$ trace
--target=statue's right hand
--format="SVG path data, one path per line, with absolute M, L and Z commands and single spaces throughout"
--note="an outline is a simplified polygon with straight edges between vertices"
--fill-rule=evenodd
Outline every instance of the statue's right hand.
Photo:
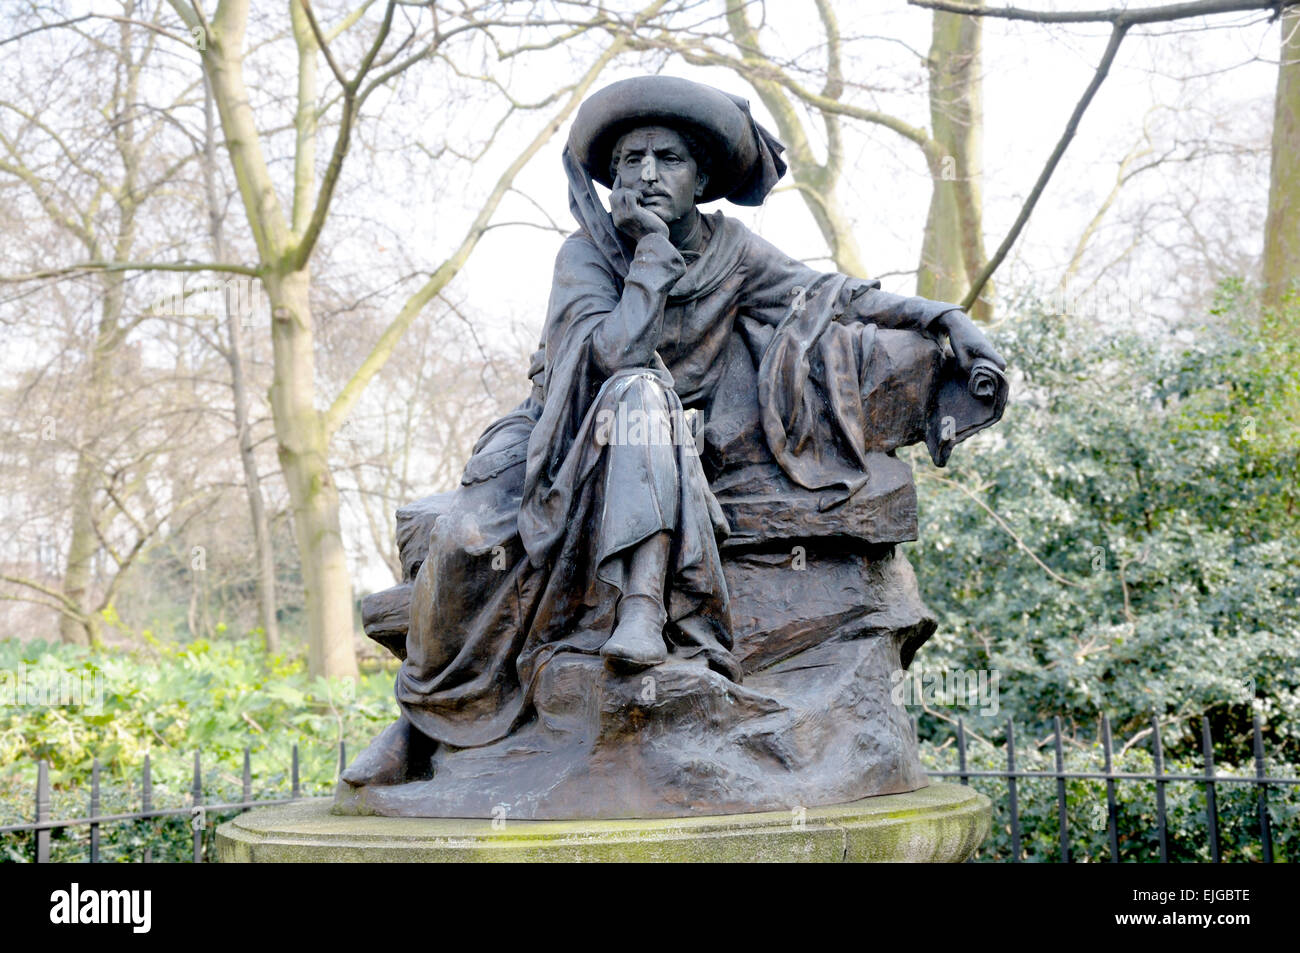
M 610 198 L 611 214 L 616 228 L 637 242 L 647 235 L 656 233 L 668 238 L 669 234 L 668 225 L 657 215 L 640 204 L 638 194 L 635 190 L 622 187 L 620 179 L 615 178 Z

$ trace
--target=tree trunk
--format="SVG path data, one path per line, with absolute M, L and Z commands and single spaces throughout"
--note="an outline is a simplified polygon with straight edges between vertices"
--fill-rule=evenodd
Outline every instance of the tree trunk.
M 92 578 L 93 559 L 99 545 L 93 526 L 94 515 L 92 510 L 97 472 L 88 453 L 79 450 L 72 490 L 71 539 L 61 589 L 66 598 L 89 620 L 87 611 L 89 590 Z M 67 613 L 62 613 L 59 620 L 59 632 L 61 640 L 66 643 L 88 645 L 96 638 L 92 622 L 81 620 Z
M 1292 7 L 1286 10 L 1281 19 L 1281 46 L 1273 126 L 1270 184 L 1263 261 L 1264 305 L 1279 308 L 1300 274 L 1300 133 L 1300 8 Z
M 773 80 L 746 76 L 775 120 L 778 134 L 785 146 L 791 176 L 826 243 L 837 270 L 851 276 L 866 277 L 867 273 L 852 227 L 840 210 L 837 187 L 842 156 L 838 115 L 823 112 L 828 139 L 828 155 L 825 163 L 818 163 L 797 110 L 780 85 Z M 745 61 L 760 67 L 771 68 L 760 46 L 758 34 L 749 19 L 743 3 L 728 7 L 726 17 L 731 37 Z M 817 5 L 831 54 L 828 70 L 832 81 L 842 84 L 838 77 L 838 28 L 829 2 Z
M 856 277 L 868 277 L 867 271 L 851 225 L 841 212 L 836 183 L 818 169 L 813 172 L 805 162 L 791 162 L 791 172 L 801 194 L 828 246 L 836 268 L 841 273 Z
M 328 464 L 329 437 L 321 414 L 314 406 L 314 360 L 312 322 L 308 294 L 310 279 L 307 269 L 285 273 L 270 272 L 265 281 L 271 305 L 275 376 L 271 389 L 271 404 L 277 437 L 279 460 L 288 488 L 304 584 L 310 670 L 314 675 L 355 677 L 358 672 L 353 641 L 352 590 L 341 533 L 339 494 Z
M 929 54 L 931 128 L 936 147 L 931 156 L 932 193 L 918 275 L 918 294 L 938 300 L 961 301 L 985 264 L 982 218 L 982 109 L 981 52 L 982 18 L 935 11 L 933 15 L 932 42 Z M 976 320 L 989 321 L 992 315 L 992 285 L 988 283 L 970 312 Z
M 275 563 L 269 519 L 263 497 L 249 418 L 249 402 L 242 353 L 242 316 L 227 308 L 228 340 L 238 447 L 243 468 L 257 556 L 258 617 L 267 653 L 279 652 Z
M 120 342 L 120 322 L 124 292 L 122 274 L 108 273 L 101 277 L 101 312 L 95 340 L 90 351 L 86 413 L 80 423 L 77 445 L 77 459 L 71 503 L 71 535 L 62 591 L 82 615 L 81 620 L 65 613 L 60 618 L 59 628 L 61 641 L 89 646 L 99 637 L 97 618 L 90 604 L 90 592 L 94 579 L 94 558 L 101 546 L 96 528 L 95 498 L 101 476 L 91 445 L 108 426 L 102 417 L 109 408 L 108 388 L 113 374 L 113 357 Z
M 247 219 L 264 266 L 263 282 L 272 312 L 273 378 L 271 404 L 280 462 L 288 490 L 305 591 L 309 670 L 315 675 L 355 677 L 358 672 L 354 650 L 351 587 L 340 529 L 338 493 L 327 464 L 329 436 L 322 415 L 314 405 L 313 320 L 309 304 L 310 270 L 290 263 L 297 240 L 278 200 L 261 146 L 241 67 L 248 10 L 247 0 L 234 0 L 219 7 L 211 25 L 204 62 Z M 291 6 L 296 35 L 303 31 L 301 10 Z M 300 69 L 311 70 L 315 67 L 300 63 Z
M 207 27 L 203 61 L 220 117 L 226 147 L 261 264 L 261 275 L 272 310 L 273 381 L 270 396 L 281 467 L 286 480 L 305 587 L 310 671 L 321 676 L 356 676 L 352 596 L 341 531 L 339 495 L 328 465 L 329 441 L 373 376 L 382 368 L 410 323 L 464 264 L 520 170 L 560 128 L 610 59 L 626 45 L 617 38 L 570 90 L 563 109 L 524 148 L 503 173 L 458 248 L 407 301 L 326 411 L 316 408 L 309 261 L 352 135 L 360 74 L 349 81 L 335 147 L 319 189 L 313 179 L 317 128 L 316 57 L 320 55 L 305 5 L 291 4 L 290 13 L 298 56 L 298 107 L 295 114 L 294 197 L 290 222 L 277 195 L 260 139 L 243 73 L 243 52 L 249 0 L 224 0 Z M 172 6 L 190 27 L 201 26 L 198 11 L 175 0 Z M 366 69 L 372 66 L 395 9 L 390 6 Z M 664 2 L 655 0 L 638 17 L 655 15 Z

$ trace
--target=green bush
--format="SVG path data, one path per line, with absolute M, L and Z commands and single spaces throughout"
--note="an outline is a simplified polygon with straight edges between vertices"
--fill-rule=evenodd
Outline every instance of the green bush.
M 88 811 L 93 759 L 101 761 L 101 813 L 134 812 L 141 806 L 141 774 L 146 753 L 150 758 L 153 808 L 187 808 L 191 802 L 194 751 L 200 751 L 204 800 L 210 804 L 242 801 L 243 750 L 248 747 L 254 799 L 289 796 L 293 745 L 299 748 L 301 790 L 305 797 L 331 793 L 337 777 L 340 741 L 354 754 L 397 716 L 392 667 L 365 673 L 358 683 L 309 677 L 301 659 L 283 656 L 267 659 L 257 638 L 172 645 L 151 641 L 138 652 L 100 651 L 69 645 L 0 641 L 0 672 L 26 669 L 86 671 L 103 675 L 103 706 L 0 706 L 0 826 L 33 820 L 38 760 L 49 762 L 53 818 L 83 817 Z M 133 861 L 149 847 L 155 860 L 188 860 L 192 849 L 189 816 L 101 826 L 101 860 Z M 51 847 L 52 860 L 84 860 L 90 839 L 86 827 L 53 832 Z M 32 834 L 0 835 L 0 856 L 17 861 L 33 859 Z M 207 838 L 222 816 L 207 817 Z
M 1244 763 L 1251 755 L 1251 716 L 1260 713 L 1269 755 L 1287 763 L 1300 762 L 1300 382 L 1300 307 L 1288 315 L 1255 314 L 1241 285 L 1228 283 L 1206 325 L 1187 342 L 1128 331 L 1100 333 L 1093 322 L 1035 313 L 1005 322 L 996 337 L 1021 378 L 1001 426 L 959 448 L 946 472 L 918 460 L 921 540 L 908 548 L 926 602 L 940 617 L 939 631 L 917 658 L 927 670 L 985 670 L 999 674 L 999 710 L 986 716 L 962 711 L 977 734 L 998 734 L 1008 716 L 1027 732 L 1049 735 L 1053 716 L 1062 715 L 1068 732 L 1110 716 L 1118 745 L 1148 725 L 1151 713 L 1180 724 L 1208 715 L 1225 760 Z M 1170 736 L 1169 756 L 1199 759 L 1199 732 Z M 935 719 L 932 734 L 940 742 L 952 732 Z
M 1007 320 L 995 335 L 1018 379 L 1000 427 L 959 448 L 946 472 L 917 459 L 922 538 L 908 549 L 926 602 L 940 617 L 939 631 L 918 655 L 917 666 L 933 673 L 984 671 L 998 676 L 997 708 L 963 699 L 916 709 L 929 765 L 956 769 L 953 721 L 960 715 L 973 735 L 1000 740 L 995 749 L 971 742 L 970 768 L 1003 769 L 1005 721 L 1014 718 L 1019 739 L 1051 739 L 1054 715 L 1063 717 L 1068 771 L 1101 771 L 1097 726 L 1103 713 L 1113 721 L 1116 751 L 1161 717 L 1167 773 L 1202 773 L 1200 717 L 1209 719 L 1222 772 L 1253 774 L 1252 717 L 1260 715 L 1270 774 L 1295 778 L 1300 760 L 1300 340 L 1300 302 L 1285 313 L 1258 312 L 1242 282 L 1226 282 L 1205 324 L 1178 337 L 1099 329 L 1096 322 L 1033 311 Z M 1104 782 L 1078 780 L 1067 783 L 1072 846 L 1076 860 L 1108 860 Z M 1122 859 L 1148 861 L 1158 858 L 1154 784 L 1122 781 L 1118 786 Z M 1171 860 L 1209 859 L 1201 784 L 1167 785 Z M 1253 785 L 1218 786 L 1223 857 L 1248 861 L 1261 856 Z M 1032 780 L 1019 786 L 1027 858 L 1049 861 L 1059 856 L 1055 780 Z M 1294 859 L 1297 790 L 1270 788 L 1276 858 Z M 972 780 L 1000 811 L 983 858 L 1004 859 L 1011 855 L 1005 781 Z M 1115 765 L 1119 771 L 1151 771 L 1150 740 L 1139 740 Z M 1017 746 L 1021 769 L 1054 769 L 1051 747 Z

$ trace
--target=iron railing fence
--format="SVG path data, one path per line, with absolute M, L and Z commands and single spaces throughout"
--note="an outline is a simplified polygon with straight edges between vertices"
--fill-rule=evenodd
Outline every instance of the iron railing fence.
M 1159 720 L 1152 717 L 1152 750 L 1154 771 L 1148 774 L 1115 771 L 1109 719 L 1102 718 L 1103 771 L 1099 772 L 1066 772 L 1061 719 L 1057 715 L 1054 724 L 1055 771 L 1028 771 L 1016 769 L 1015 723 L 1008 719 L 1004 770 L 980 770 L 969 767 L 964 722 L 958 720 L 956 738 L 958 770 L 927 770 L 929 777 L 956 778 L 966 786 L 973 778 L 1006 781 L 1006 809 L 1010 817 L 1011 861 L 1024 861 L 1018 782 L 1034 779 L 1055 779 L 1059 835 L 1059 860 L 1072 861 L 1066 782 L 1070 780 L 1105 781 L 1106 790 L 1109 861 L 1120 862 L 1118 783 L 1149 783 L 1155 785 L 1157 837 L 1161 862 L 1169 861 L 1169 847 L 1166 785 L 1188 781 L 1203 786 L 1204 812 L 1211 859 L 1216 863 L 1222 861 L 1217 793 L 1218 785 L 1248 784 L 1256 787 L 1256 817 L 1262 861 L 1270 863 L 1274 860 L 1273 830 L 1269 809 L 1269 787 L 1300 787 L 1300 778 L 1269 776 L 1266 771 L 1261 726 L 1257 715 L 1253 725 L 1254 775 L 1217 774 L 1209 718 L 1202 718 L 1203 772 L 1195 774 L 1166 773 Z M 237 801 L 205 802 L 200 751 L 194 753 L 190 806 L 177 808 L 155 808 L 152 803 L 151 763 L 146 755 L 142 768 L 139 811 L 104 814 L 100 810 L 100 766 L 97 759 L 93 765 L 87 815 L 59 820 L 50 818 L 51 792 L 47 762 L 38 762 L 34 821 L 0 826 L 0 835 L 32 833 L 33 860 L 38 863 L 50 862 L 51 831 L 83 827 L 89 828 L 88 859 L 92 863 L 100 862 L 100 829 L 102 825 L 189 816 L 193 833 L 192 861 L 204 861 L 206 815 L 288 803 L 302 798 L 299 771 L 299 745 L 292 747 L 289 796 L 253 799 L 249 748 L 243 749 L 242 798 Z M 346 744 L 338 744 L 338 772 L 347 765 Z M 140 860 L 152 861 L 150 849 L 144 847 Z
M 253 798 L 250 748 L 244 747 L 240 800 L 209 802 L 204 800 L 201 752 L 194 751 L 190 806 L 177 808 L 154 808 L 151 758 L 146 754 L 142 767 L 140 793 L 141 807 L 139 811 L 104 814 L 100 810 L 100 764 L 97 758 L 92 765 L 91 788 L 86 816 L 63 819 L 50 819 L 51 795 L 48 765 L 44 760 L 38 762 L 34 822 L 0 826 L 0 835 L 27 832 L 33 833 L 34 860 L 37 864 L 50 862 L 51 831 L 80 827 L 89 828 L 88 859 L 90 863 L 100 863 L 100 829 L 102 825 L 164 818 L 189 817 L 193 834 L 193 862 L 204 861 L 204 835 L 207 828 L 206 819 L 209 814 L 244 811 L 251 808 L 287 804 L 302 798 L 299 745 L 293 744 L 291 757 L 290 790 L 287 797 Z M 347 744 L 341 741 L 338 745 L 338 770 L 340 774 L 347 764 Z M 152 861 L 151 850 L 145 847 L 140 858 L 145 863 Z
M 1053 745 L 1055 771 L 1017 771 L 1014 722 L 1007 720 L 1005 748 L 1006 768 L 997 771 L 971 769 L 968 765 L 967 743 L 963 719 L 957 721 L 956 742 L 959 769 L 926 771 L 930 777 L 956 778 L 965 786 L 974 778 L 1006 781 L 1012 862 L 1023 861 L 1021 816 L 1017 782 L 1028 779 L 1055 779 L 1056 787 L 1060 862 L 1071 863 L 1070 820 L 1067 808 L 1067 780 L 1093 780 L 1106 782 L 1108 861 L 1120 862 L 1118 782 L 1143 782 L 1155 785 L 1156 829 L 1160 862 L 1170 861 L 1166 788 L 1169 783 L 1190 782 L 1202 785 L 1205 802 L 1204 814 L 1211 861 L 1222 862 L 1217 786 L 1247 783 L 1256 787 L 1256 818 L 1262 860 L 1268 864 L 1274 861 L 1273 829 L 1269 808 L 1269 786 L 1300 787 L 1300 778 L 1267 775 L 1259 715 L 1253 716 L 1253 775 L 1229 775 L 1216 773 L 1212 733 L 1207 716 L 1201 719 L 1203 772 L 1196 774 L 1166 773 L 1164 766 L 1164 751 L 1158 716 L 1152 715 L 1152 773 L 1116 772 L 1109 717 L 1102 717 L 1101 740 L 1104 765 L 1102 772 L 1066 772 L 1061 717 L 1054 718 Z M 918 725 L 913 718 L 914 734 Z

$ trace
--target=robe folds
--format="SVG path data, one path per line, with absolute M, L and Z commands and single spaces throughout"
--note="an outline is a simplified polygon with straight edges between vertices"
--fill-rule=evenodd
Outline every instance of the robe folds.
M 558 255 L 541 347 L 530 371 L 534 391 L 525 402 L 482 434 L 450 505 L 438 516 L 413 584 L 406 657 L 397 677 L 396 695 L 406 717 L 424 735 L 454 747 L 477 747 L 500 740 L 531 715 L 530 694 L 539 669 L 558 651 L 596 654 L 611 633 L 631 551 L 658 531 L 672 534 L 666 603 L 669 641 L 677 655 L 697 658 L 738 681 L 741 672 L 732 654 L 730 610 L 719 547 L 729 525 L 711 489 L 691 415 L 704 422 L 756 400 L 753 434 L 792 485 L 823 494 L 822 506 L 835 507 L 868 482 L 868 450 L 891 449 L 878 430 L 897 428 L 893 446 L 916 442 L 942 354 L 931 325 L 955 305 L 884 293 L 877 282 L 820 272 L 790 258 L 733 219 L 708 214 L 685 253 L 657 234 L 632 245 L 613 231 L 608 214 L 573 188 L 581 229 L 565 241 Z M 906 422 L 872 417 L 873 383 L 891 361 L 889 334 L 927 361 Z M 650 422 L 632 437 L 626 420 Z

